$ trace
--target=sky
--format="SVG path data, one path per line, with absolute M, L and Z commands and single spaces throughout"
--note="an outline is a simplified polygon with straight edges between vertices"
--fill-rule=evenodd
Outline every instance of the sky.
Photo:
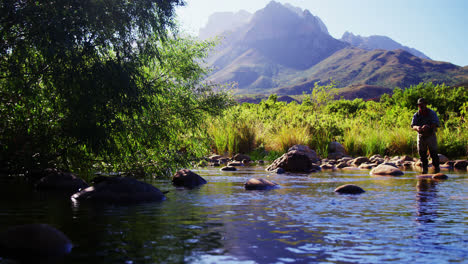
M 312 14 L 319 17 L 327 27 L 330 34 L 339 40 L 344 32 L 348 31 L 354 34 L 363 36 L 378 35 L 388 36 L 401 44 L 421 51 L 433 60 L 449 62 L 459 66 L 468 66 L 468 0 L 275 0 L 281 3 L 289 3 L 294 6 L 309 10 Z M 205 26 L 211 14 L 217 12 L 236 12 L 240 10 L 245 10 L 251 13 L 263 8 L 271 1 L 269 0 L 185 0 L 186 5 L 177 9 L 177 17 L 184 31 L 193 35 L 197 35 L 200 28 Z

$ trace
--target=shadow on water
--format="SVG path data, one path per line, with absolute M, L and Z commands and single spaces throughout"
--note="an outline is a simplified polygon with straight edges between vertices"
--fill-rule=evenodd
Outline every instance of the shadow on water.
M 290 174 L 278 175 L 265 172 L 263 167 L 244 167 L 235 172 L 221 172 L 216 167 L 194 170 L 207 180 L 209 184 L 190 190 L 173 188 L 168 180 L 156 180 L 152 183 L 160 189 L 169 191 L 166 201 L 132 206 L 95 205 L 86 203 L 76 204 L 66 197 L 35 192 L 31 187 L 18 179 L 0 180 L 0 230 L 12 225 L 38 222 L 47 223 L 63 231 L 73 241 L 74 249 L 60 263 L 261 263 L 436 263 L 463 262 L 468 256 L 467 223 L 468 205 L 465 200 L 468 196 L 467 175 L 460 173 L 449 174 L 449 180 L 439 182 L 425 179 L 417 180 L 414 172 L 408 172 L 402 177 L 370 177 L 367 171 L 340 171 L 311 174 Z M 280 184 L 280 188 L 268 191 L 246 191 L 243 186 L 244 182 L 251 177 L 266 178 Z M 333 192 L 337 186 L 353 182 L 367 191 L 362 195 L 339 195 Z

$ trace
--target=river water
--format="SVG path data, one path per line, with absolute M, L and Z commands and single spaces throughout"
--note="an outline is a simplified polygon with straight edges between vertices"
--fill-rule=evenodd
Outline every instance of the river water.
M 169 180 L 154 180 L 152 184 L 164 191 L 169 191 L 166 201 L 133 206 L 124 206 L 76 204 L 65 196 L 36 192 L 20 178 L 4 178 L 0 180 L 0 231 L 12 225 L 35 223 L 47 223 L 63 231 L 73 241 L 74 249 L 59 263 L 122 263 L 126 264 L 147 263 L 468 263 L 468 173 L 464 172 L 448 171 L 449 179 L 444 181 L 418 180 L 414 171 L 406 171 L 402 177 L 374 177 L 369 175 L 369 171 L 340 171 L 309 174 L 288 174 L 278 175 L 265 172 L 265 167 L 244 167 L 235 172 L 223 172 L 216 168 L 193 169 L 209 183 L 194 190 L 172 188 Z M 246 191 L 242 184 L 252 177 L 268 179 L 280 184 L 280 188 L 267 191 Z M 360 195 L 340 195 L 333 192 L 336 187 L 350 183 L 355 184 L 367 191 Z M 9 261 L 0 259 L 2 264 Z

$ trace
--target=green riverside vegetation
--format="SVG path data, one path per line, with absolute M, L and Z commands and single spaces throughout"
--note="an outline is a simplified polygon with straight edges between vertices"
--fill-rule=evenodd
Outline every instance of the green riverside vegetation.
M 106 172 L 128 172 L 138 175 L 169 175 L 212 152 L 223 154 L 250 153 L 254 159 L 273 159 L 295 144 L 305 144 L 316 150 L 323 157 L 327 156 L 327 146 L 330 141 L 342 142 L 351 155 L 390 154 L 388 155 L 416 154 L 415 134 L 409 127 L 418 97 L 425 97 L 439 114 L 442 122 L 439 132 L 440 152 L 450 157 L 462 157 L 467 155 L 467 132 L 468 94 L 466 88 L 453 88 L 443 85 L 423 84 L 402 90 L 397 88 L 392 95 L 382 97 L 380 102 L 357 100 L 332 100 L 335 96 L 334 83 L 324 86 L 315 85 L 310 95 L 304 95 L 303 103 L 280 103 L 275 94 L 258 104 L 235 105 L 226 89 L 218 85 L 203 82 L 208 72 L 202 63 L 214 43 L 197 41 L 188 37 L 181 37 L 174 21 L 174 9 L 185 2 L 180 0 L 157 1 L 153 0 L 75 1 L 7 1 L 0 4 L 4 19 L 0 20 L 0 173 L 21 174 L 48 168 L 56 168 L 79 173 Z
M 306 94 L 301 104 L 294 102 L 289 103 L 279 102 L 274 94 L 259 104 L 244 103 L 227 109 L 222 116 L 213 118 L 207 122 L 207 129 L 212 141 L 212 147 L 218 154 L 249 153 L 255 158 L 274 159 L 295 144 L 307 145 L 318 152 L 321 157 L 328 157 L 328 142 L 337 141 L 343 144 L 350 155 L 356 156 L 361 155 L 369 156 L 374 154 L 389 155 L 409 155 L 417 157 L 416 134 L 410 127 L 412 116 L 417 110 L 417 99 L 424 96 L 430 103 L 429 107 L 438 113 L 441 125 L 437 133 L 440 152 L 450 158 L 461 158 L 467 156 L 468 146 L 468 124 L 466 119 L 468 111 L 468 90 L 464 87 L 453 87 L 424 83 L 404 89 L 395 88 L 393 94 L 382 96 L 379 101 L 357 99 L 351 100 L 333 100 L 336 93 L 334 82 L 324 86 L 315 85 L 311 94 Z
M 0 171 L 15 174 L 25 173 L 46 168 L 57 168 L 74 172 L 121 171 L 145 174 L 166 175 L 188 164 L 189 160 L 206 153 L 206 138 L 199 125 L 207 115 L 216 114 L 230 104 L 230 98 L 215 86 L 201 84 L 207 70 L 199 64 L 213 44 L 179 37 L 174 17 L 176 7 L 185 3 L 180 0 L 157 1 L 153 0 L 73 1 L 8 1 L 1 1 L 2 18 L 0 28 Z

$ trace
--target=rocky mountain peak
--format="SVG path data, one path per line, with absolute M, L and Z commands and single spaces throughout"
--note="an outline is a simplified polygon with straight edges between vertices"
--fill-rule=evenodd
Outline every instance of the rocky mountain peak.
M 378 49 L 389 50 L 395 50 L 399 49 L 404 50 L 418 57 L 426 59 L 431 59 L 420 51 L 403 45 L 386 36 L 373 35 L 368 37 L 364 37 L 359 35 L 355 35 L 350 32 L 345 32 L 340 40 L 347 42 L 353 46 L 356 47 L 367 50 L 374 50 Z
M 244 10 L 241 10 L 237 12 L 218 12 L 214 13 L 208 18 L 208 22 L 205 27 L 201 28 L 199 31 L 199 38 L 203 40 L 215 37 L 215 36 L 223 34 L 225 32 L 232 31 L 238 29 L 239 27 L 248 23 L 252 16 L 252 14 Z
M 254 14 L 249 24 L 250 29 L 246 37 L 249 39 L 263 39 L 283 37 L 294 35 L 309 36 L 311 35 L 324 33 L 328 35 L 328 31 L 324 23 L 317 17 L 311 14 L 310 11 L 301 9 L 287 4 L 283 5 L 272 0 L 265 8 L 258 11 Z

